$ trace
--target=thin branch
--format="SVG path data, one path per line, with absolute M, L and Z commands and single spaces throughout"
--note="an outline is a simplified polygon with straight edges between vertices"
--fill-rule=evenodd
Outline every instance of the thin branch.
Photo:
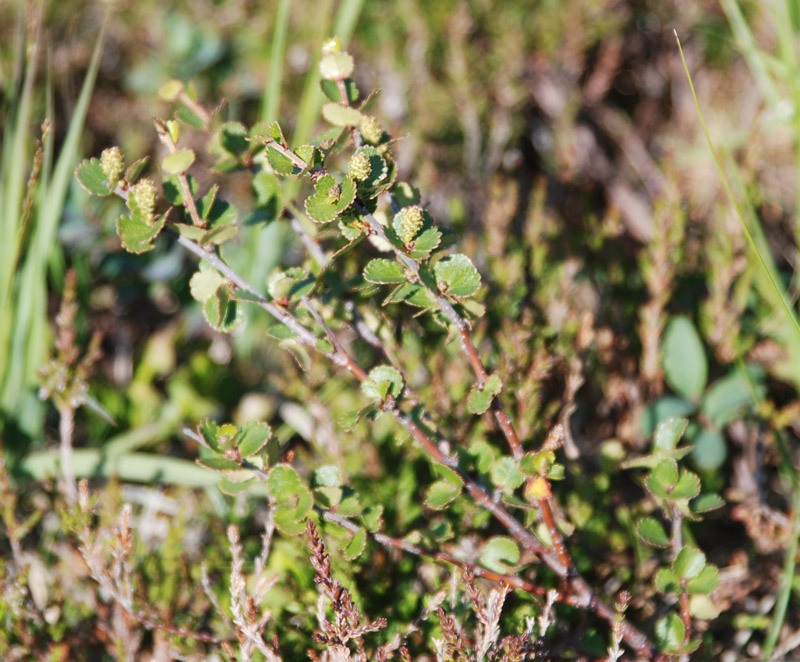
M 427 285 L 420 274 L 420 266 L 418 261 L 408 256 L 390 242 L 381 223 L 357 200 L 356 209 L 367 221 L 371 231 L 391 246 L 398 259 L 414 276 L 417 282 L 425 288 L 439 309 L 457 330 L 461 349 L 477 378 L 477 388 L 482 389 L 489 375 L 472 340 L 468 324 L 458 313 L 448 299 Z M 541 513 L 557 555 L 559 565 L 566 569 L 567 574 L 578 574 L 567 550 L 562 536 L 556 524 L 548 498 L 536 499 L 536 505 Z M 523 457 L 524 451 L 510 416 L 504 408 L 498 397 L 494 397 L 491 407 L 495 418 L 507 441 L 514 459 L 518 461 Z M 391 207 L 396 208 L 396 203 L 390 195 Z
M 471 496 L 505 526 L 508 531 L 526 550 L 532 552 L 550 567 L 558 576 L 567 581 L 574 596 L 572 605 L 591 610 L 613 625 L 616 617 L 615 610 L 597 597 L 586 581 L 580 577 L 571 565 L 564 566 L 551 548 L 546 547 L 501 505 L 493 500 L 488 490 L 475 481 L 458 466 L 458 462 L 440 449 L 413 419 L 391 400 L 384 403 L 384 410 L 391 414 L 409 433 L 433 460 L 451 469 L 460 477 Z M 256 303 L 294 330 L 292 323 L 304 331 L 303 342 L 326 356 L 336 364 L 348 370 L 361 382 L 367 379 L 366 373 L 341 344 L 315 308 L 307 304 L 310 314 L 323 329 L 334 348 L 334 352 L 323 351 L 317 347 L 316 338 L 287 310 L 269 302 L 216 255 L 207 251 L 180 235 L 178 241 L 197 256 L 210 262 L 235 284 L 256 297 Z M 626 641 L 637 653 L 651 659 L 661 659 L 647 636 L 626 621 L 624 628 Z
M 189 183 L 185 172 L 180 172 L 177 176 L 180 183 L 184 201 L 184 205 L 189 213 L 193 223 L 196 227 L 203 228 L 207 228 L 207 222 L 199 215 Z M 165 125 L 162 120 L 156 120 L 155 125 L 159 138 L 172 154 L 177 151 L 177 147 Z

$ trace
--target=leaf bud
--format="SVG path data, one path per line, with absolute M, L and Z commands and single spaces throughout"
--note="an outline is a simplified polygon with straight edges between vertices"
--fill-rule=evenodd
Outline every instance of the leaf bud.
M 328 39 L 323 43 L 322 50 L 322 55 L 333 55 L 339 53 L 341 50 L 342 45 L 341 41 L 339 37 L 334 36 Z

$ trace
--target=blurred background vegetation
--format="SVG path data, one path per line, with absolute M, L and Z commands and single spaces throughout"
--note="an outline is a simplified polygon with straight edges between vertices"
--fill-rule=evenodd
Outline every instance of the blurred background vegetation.
M 307 470 L 335 463 L 369 503 L 384 503 L 387 530 L 443 544 L 475 545 L 445 526 L 465 516 L 488 530 L 474 506 L 459 503 L 453 516 L 424 511 L 420 495 L 432 472 L 386 420 L 345 434 L 335 420 L 358 406 L 358 394 L 347 379 L 316 360 L 306 373 L 266 334 L 267 320 L 256 316 L 230 337 L 211 332 L 189 293 L 190 257 L 166 239 L 144 258 L 122 252 L 113 227 L 121 206 L 90 199 L 71 177 L 78 160 L 119 144 L 129 160 L 160 153 L 151 120 L 169 112 L 157 89 L 173 77 L 193 84 L 200 102 L 246 124 L 278 118 L 295 145 L 320 130 L 317 62 L 322 39 L 337 33 L 356 57 L 359 88 L 380 91 L 371 109 L 395 138 L 400 178 L 414 182 L 437 222 L 460 232 L 461 247 L 484 274 L 486 315 L 475 327 L 480 348 L 506 385 L 503 397 L 528 448 L 536 448 L 555 422 L 569 423 L 568 477 L 561 496 L 579 569 L 611 594 L 622 585 L 637 588 L 632 610 L 638 622 L 656 616 L 646 587 L 653 568 L 630 526 L 644 494 L 616 462 L 645 448 L 657 422 L 672 413 L 691 417 L 692 460 L 708 488 L 724 494 L 729 506 L 697 531 L 698 543 L 724 572 L 706 638 L 708 660 L 800 626 L 796 610 L 800 582 L 794 572 L 798 520 L 797 435 L 800 430 L 800 338 L 778 302 L 796 309 L 800 128 L 799 11 L 796 3 L 569 0 L 415 0 L 119 2 L 7 2 L 0 4 L 1 158 L 0 201 L 0 436 L 24 511 L 47 510 L 58 418 L 38 398 L 37 368 L 45 363 L 66 268 L 77 270 L 80 305 L 79 334 L 103 333 L 103 358 L 89 388 L 94 408 L 79 412 L 75 438 L 77 471 L 119 477 L 105 493 L 156 510 L 144 533 L 142 567 L 156 607 L 189 623 L 202 621 L 204 608 L 192 603 L 200 560 L 225 568 L 224 522 L 234 520 L 256 532 L 265 515 L 257 500 L 223 498 L 191 463 L 198 450 L 179 431 L 207 416 L 220 421 L 267 420 Z M 445 334 L 423 320 L 395 320 L 387 308 L 385 322 L 415 386 L 454 438 L 496 440 L 489 421 L 467 416 L 463 399 L 472 379 L 453 345 L 436 354 L 423 336 Z M 39 570 L 48 590 L 37 607 L 60 604 L 58 626 L 41 621 L 43 649 L 85 660 L 105 649 L 86 601 L 65 593 L 68 558 L 57 558 L 57 525 L 44 518 L 23 543 L 51 554 Z M 262 285 L 275 266 L 301 263 L 302 251 L 278 208 L 259 208 L 246 178 L 233 173 L 225 179 L 225 195 L 243 212 L 241 239 L 227 257 L 251 281 Z M 424 596 L 447 582 L 446 571 L 421 571 L 419 560 L 373 555 L 356 568 L 351 588 L 371 586 L 364 612 L 377 618 L 393 607 L 397 632 L 421 612 Z M 291 576 L 268 607 L 290 621 L 282 645 L 301 651 L 312 623 L 313 585 L 302 547 L 282 539 L 273 549 L 272 567 Z M 708 149 L 678 54 L 673 29 L 679 33 L 714 143 L 743 213 L 733 212 Z M 152 506 L 133 483 L 160 486 L 161 506 Z M 591 650 L 593 624 L 584 625 L 578 649 Z M 519 623 L 534 607 L 518 599 L 512 606 Z M 756 258 L 742 227 L 748 227 L 765 265 Z M 203 188 L 217 175 L 200 173 Z M 602 548 L 602 558 L 580 554 Z

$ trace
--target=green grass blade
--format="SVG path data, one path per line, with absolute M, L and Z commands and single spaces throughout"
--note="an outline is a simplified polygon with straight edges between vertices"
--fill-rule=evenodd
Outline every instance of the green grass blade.
M 779 587 L 773 612 L 772 620 L 761 655 L 766 659 L 771 659 L 774 650 L 785 621 L 788 605 L 792 590 L 795 573 L 798 550 L 798 543 L 800 539 L 800 486 L 796 480 L 793 483 L 793 496 L 791 526 L 789 541 L 784 557 L 784 564 L 779 583 Z
M 263 121 L 279 120 L 282 77 L 284 66 L 284 60 L 289 24 L 289 18 L 290 0 L 280 0 L 276 17 L 276 23 L 274 28 L 268 73 L 268 78 L 263 97 L 260 118 Z
M 99 449 L 78 449 L 73 452 L 73 467 L 77 477 L 99 477 L 110 478 L 117 475 L 122 481 L 149 484 L 157 483 L 194 488 L 214 487 L 219 481 L 220 474 L 200 466 L 189 460 L 148 453 L 127 453 L 111 454 Z M 22 460 L 15 473 L 21 474 L 37 480 L 42 480 L 59 475 L 60 450 L 55 449 L 30 454 Z M 248 488 L 248 494 L 266 496 L 266 489 L 263 483 L 255 483 Z
M 99 66 L 105 31 L 105 22 L 98 36 L 91 62 L 86 74 L 78 101 L 51 177 L 45 173 L 42 181 L 31 239 L 19 277 L 16 300 L 14 304 L 14 328 L 11 340 L 10 362 L 6 371 L 0 403 L 5 411 L 14 411 L 20 399 L 35 382 L 36 370 L 44 363 L 49 333 L 47 315 L 47 266 L 56 243 L 57 230 L 67 192 L 78 157 L 79 142 Z M 22 422 L 23 429 L 30 429 L 31 421 Z
M 736 213 L 739 220 L 752 255 L 755 256 L 759 273 L 768 281 L 770 291 L 770 298 L 775 306 L 782 311 L 786 321 L 793 331 L 796 338 L 800 339 L 800 324 L 791 308 L 783 290 L 778 283 L 774 265 L 771 256 L 767 257 L 767 252 L 761 249 L 745 219 L 741 206 L 734 196 L 721 162 L 712 142 L 683 52 L 680 41 L 676 31 L 675 35 L 684 69 L 690 88 L 703 131 L 727 196 Z
M 748 65 L 760 92 L 770 108 L 775 109 L 782 100 L 768 71 L 769 67 L 762 56 L 762 52 L 757 46 L 752 32 L 747 21 L 742 12 L 737 0 L 721 0 L 721 4 L 740 50 Z

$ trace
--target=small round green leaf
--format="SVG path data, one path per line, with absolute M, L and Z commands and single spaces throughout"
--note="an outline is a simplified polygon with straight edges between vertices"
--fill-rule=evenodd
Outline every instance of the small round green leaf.
M 666 548 L 670 547 L 670 540 L 663 527 L 654 517 L 644 517 L 637 523 L 636 532 L 639 537 L 645 542 L 655 547 Z
M 654 582 L 657 590 L 663 593 L 667 594 L 671 593 L 676 594 L 681 591 L 681 586 L 679 577 L 669 568 L 661 568 L 656 575 Z
M 662 346 L 664 371 L 667 382 L 674 391 L 686 398 L 693 401 L 698 401 L 706 385 L 708 368 L 706 356 L 701 339 L 693 323 L 687 317 L 679 316 L 671 319 L 665 331 Z
M 406 282 L 406 278 L 402 268 L 398 263 L 392 260 L 384 258 L 377 258 L 371 260 L 366 266 L 363 273 L 364 277 L 368 282 L 380 284 L 401 283 Z
M 456 485 L 446 480 L 442 479 L 436 481 L 430 485 L 426 493 L 425 500 L 425 505 L 433 509 L 440 510 L 444 508 L 456 498 L 460 494 L 462 489 L 460 485 Z
M 404 384 L 402 376 L 400 372 L 391 366 L 378 366 L 370 371 L 367 380 L 362 383 L 361 388 L 364 394 L 371 399 L 378 401 L 383 401 L 390 395 L 394 398 L 399 397 L 403 389 Z
M 518 466 L 517 462 L 512 458 L 507 456 L 500 458 L 492 464 L 490 471 L 490 480 L 495 487 L 508 491 L 516 489 L 524 482 L 525 478 Z
M 105 196 L 110 195 L 113 191 L 110 186 L 97 158 L 82 161 L 76 168 L 75 174 L 80 184 L 89 194 L 99 196 Z
M 186 172 L 194 162 L 195 158 L 194 152 L 190 149 L 180 149 L 163 158 L 161 162 L 161 166 L 164 171 L 169 174 L 178 174 Z
M 266 482 L 268 490 L 273 498 L 274 498 L 280 503 L 288 502 L 297 496 L 305 486 L 296 472 L 290 465 L 283 463 L 275 466 L 270 470 Z
M 681 549 L 673 564 L 673 569 L 677 576 L 684 579 L 690 579 L 698 576 L 706 565 L 706 558 L 703 552 L 694 546 L 688 545 Z
M 313 474 L 311 483 L 312 487 L 340 487 L 342 484 L 342 479 L 341 474 L 337 466 L 333 465 L 325 465 L 315 470 Z
M 720 430 L 707 428 L 701 431 L 694 440 L 694 447 L 691 453 L 692 460 L 697 468 L 704 471 L 713 471 L 719 469 L 724 463 L 727 457 L 727 449 L 724 437 Z
M 155 246 L 154 241 L 165 225 L 167 214 L 157 217 L 150 224 L 137 214 L 132 215 L 124 215 L 118 218 L 116 224 L 117 233 L 125 250 L 132 253 L 139 254 L 152 250 Z
M 460 297 L 467 297 L 476 293 L 480 286 L 481 281 L 479 273 L 467 256 L 462 254 L 455 254 L 441 259 L 434 267 L 434 271 L 438 288 L 442 292 L 449 295 Z
M 695 473 L 688 471 L 683 471 L 671 494 L 671 498 L 676 499 L 692 499 L 700 493 L 701 486 L 700 479 Z
M 364 550 L 366 545 L 366 541 L 367 537 L 365 529 L 359 528 L 353 535 L 343 551 L 344 556 L 349 560 L 354 560 L 359 557 Z
M 266 445 L 272 434 L 270 426 L 264 422 L 254 421 L 248 421 L 240 428 L 237 447 L 242 457 L 246 458 L 256 454 Z
M 688 420 L 684 418 L 672 417 L 660 422 L 657 427 L 654 438 L 654 444 L 655 448 L 669 451 L 676 448 L 688 424 Z
M 661 648 L 667 651 L 677 650 L 683 644 L 685 633 L 685 628 L 678 614 L 670 613 L 657 621 L 655 627 L 656 636 L 658 644 Z
M 202 304 L 213 295 L 226 279 L 215 269 L 204 267 L 205 263 L 203 261 L 199 270 L 194 274 L 190 280 L 190 291 L 193 298 Z
M 717 587 L 719 580 L 719 572 L 715 565 L 707 564 L 703 568 L 698 575 L 690 579 L 686 584 L 687 591 L 692 594 L 706 594 L 710 593 Z
M 520 551 L 515 541 L 509 537 L 501 536 L 494 536 L 488 541 L 481 552 L 481 564 L 493 571 L 506 574 L 513 571 L 515 566 L 519 563 L 520 557 Z
M 358 110 L 352 107 L 330 102 L 323 105 L 322 112 L 324 119 L 334 126 L 356 126 L 360 123 L 362 115 Z

